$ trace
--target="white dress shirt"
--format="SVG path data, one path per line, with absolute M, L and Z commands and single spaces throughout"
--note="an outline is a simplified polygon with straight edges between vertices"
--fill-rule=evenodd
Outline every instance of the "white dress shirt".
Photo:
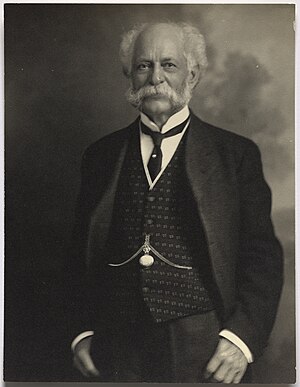
M 149 171 L 147 166 L 154 147 L 153 141 L 150 135 L 145 134 L 140 130 L 140 146 L 144 169 L 148 182 L 149 186 L 149 190 L 151 190 L 159 179 L 162 174 L 172 158 L 183 136 L 189 125 L 188 121 L 183 130 L 179 133 L 173 136 L 167 137 L 163 139 L 161 144 L 162 158 L 162 163 L 160 171 L 153 182 L 152 182 Z M 188 108 L 186 105 L 182 110 L 176 113 L 170 117 L 160 131 L 157 125 L 153 122 L 143 113 L 141 113 L 141 120 L 143 124 L 151 129 L 151 130 L 163 133 L 165 133 L 176 126 L 180 125 L 183 122 L 188 118 L 190 113 Z
M 183 136 L 189 125 L 189 120 L 183 130 L 183 131 L 176 135 L 164 138 L 161 144 L 162 158 L 162 163 L 161 170 L 153 182 L 151 179 L 147 165 L 154 148 L 152 137 L 140 131 L 140 146 L 144 169 L 149 186 L 149 190 L 152 190 L 172 158 Z M 171 116 L 161 129 L 144 114 L 140 114 L 141 122 L 154 131 L 160 131 L 164 133 L 185 121 L 189 116 L 190 112 L 187 105 L 183 109 Z M 219 333 L 220 336 L 225 338 L 237 346 L 244 354 L 249 364 L 253 362 L 253 356 L 249 348 L 239 337 L 229 330 L 225 329 Z M 73 341 L 71 347 L 74 352 L 74 350 L 76 345 L 83 339 L 94 334 L 94 331 L 85 331 L 77 336 Z

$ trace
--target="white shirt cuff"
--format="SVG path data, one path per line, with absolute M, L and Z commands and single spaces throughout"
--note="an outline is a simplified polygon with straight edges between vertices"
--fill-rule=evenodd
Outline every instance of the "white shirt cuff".
M 72 351 L 74 352 L 76 346 L 80 341 L 89 336 L 90 336 L 94 335 L 94 331 L 85 331 L 83 332 L 77 336 L 75 338 L 72 342 L 71 347 Z
M 230 331 L 226 329 L 223 329 L 219 334 L 219 336 L 221 336 L 232 342 L 234 344 L 242 351 L 246 358 L 248 362 L 249 363 L 253 363 L 253 356 L 249 348 L 237 335 Z

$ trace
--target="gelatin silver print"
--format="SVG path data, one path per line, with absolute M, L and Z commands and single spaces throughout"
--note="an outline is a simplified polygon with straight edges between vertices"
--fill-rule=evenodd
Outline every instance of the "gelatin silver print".
M 5 4 L 5 152 L 6 162 L 5 203 L 6 209 L 4 378 L 6 382 L 231 383 L 295 383 L 294 156 L 294 30 L 295 6 L 290 4 Z

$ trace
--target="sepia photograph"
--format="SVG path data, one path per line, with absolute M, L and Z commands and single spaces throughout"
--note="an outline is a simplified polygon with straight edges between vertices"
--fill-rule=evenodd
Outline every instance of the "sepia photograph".
M 220 383 L 293 384 L 296 379 L 295 278 L 295 4 L 107 4 L 11 3 L 4 5 L 5 135 L 5 227 L 4 382 L 177 383 Z

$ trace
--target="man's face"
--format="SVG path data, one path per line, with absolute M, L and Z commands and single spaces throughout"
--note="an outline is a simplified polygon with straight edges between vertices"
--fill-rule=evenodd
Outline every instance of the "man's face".
M 159 114 L 165 114 L 170 115 L 179 110 L 187 103 L 190 97 L 192 75 L 187 66 L 187 61 L 183 54 L 183 44 L 176 28 L 165 24 L 159 24 L 153 26 L 141 33 L 136 42 L 132 62 L 132 85 L 133 93 L 138 96 L 139 102 L 131 102 L 150 117 Z

